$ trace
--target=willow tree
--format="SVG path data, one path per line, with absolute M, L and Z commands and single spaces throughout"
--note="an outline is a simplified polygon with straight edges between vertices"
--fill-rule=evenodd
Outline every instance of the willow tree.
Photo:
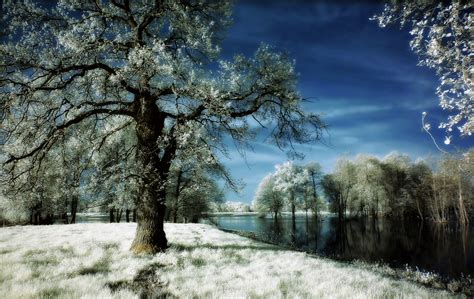
M 56 4 L 42 7 L 33 1 L 4 1 L 1 27 L 4 32 L 0 40 L 0 92 L 3 138 L 4 172 L 12 182 L 19 174 L 32 174 L 41 164 L 44 156 L 66 131 L 75 129 L 78 124 L 92 119 L 89 130 L 94 131 L 105 118 L 127 117 L 135 129 L 137 158 L 141 170 L 139 180 L 141 193 L 137 203 L 137 232 L 131 248 L 135 253 L 153 253 L 167 248 L 167 241 L 163 227 L 168 174 L 177 152 L 192 151 L 199 147 L 202 161 L 217 161 L 216 149 L 225 149 L 224 137 L 229 135 L 236 145 L 243 146 L 255 135 L 250 128 L 249 119 L 269 129 L 273 141 L 280 147 L 296 142 L 310 142 L 319 138 L 322 124 L 317 115 L 305 114 L 300 107 L 302 99 L 296 89 L 296 77 L 293 63 L 283 54 L 274 52 L 267 46 L 260 47 L 251 59 L 238 55 L 231 61 L 219 61 L 219 43 L 231 20 L 231 1 L 177 0 L 134 1 L 122 0 L 59 0 Z M 100 143 L 120 130 L 118 126 L 100 138 L 83 140 L 99 144 L 94 149 L 100 152 Z M 190 136 L 202 136 L 197 143 L 189 144 Z

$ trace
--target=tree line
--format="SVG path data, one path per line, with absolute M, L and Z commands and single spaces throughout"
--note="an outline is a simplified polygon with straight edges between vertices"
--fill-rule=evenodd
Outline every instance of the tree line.
M 393 152 L 381 160 L 376 157 L 367 155 L 359 155 L 355 159 L 341 158 L 337 161 L 333 172 L 323 175 L 319 164 L 313 162 L 303 166 L 296 165 L 291 162 L 276 166 L 276 171 L 268 175 L 261 181 L 254 199 L 254 207 L 263 214 L 270 213 L 275 217 L 284 209 L 291 210 L 293 217 L 296 209 L 318 211 L 327 201 L 330 211 L 336 213 L 341 220 L 350 217 L 388 217 L 400 219 L 416 218 L 422 220 L 426 219 L 438 223 L 443 223 L 454 220 L 466 225 L 474 212 L 474 148 L 462 154 L 446 154 L 436 158 L 412 162 L 409 156 Z

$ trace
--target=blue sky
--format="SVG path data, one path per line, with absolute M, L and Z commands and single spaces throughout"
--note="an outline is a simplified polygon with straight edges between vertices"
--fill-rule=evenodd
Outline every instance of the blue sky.
M 435 92 L 439 80 L 433 70 L 417 66 L 418 58 L 409 48 L 410 37 L 407 29 L 401 29 L 397 26 L 380 28 L 368 18 L 381 11 L 383 6 L 374 1 L 277 1 L 247 1 L 237 1 L 234 8 L 234 22 L 223 44 L 222 57 L 228 59 L 239 52 L 251 56 L 261 43 L 269 44 L 278 50 L 288 52 L 296 62 L 296 69 L 299 74 L 299 90 L 304 98 L 310 98 L 311 102 L 305 104 L 305 109 L 320 114 L 329 127 L 324 143 L 297 147 L 307 156 L 300 163 L 318 161 L 326 172 L 330 172 L 337 158 L 343 155 L 355 156 L 360 153 L 367 153 L 382 157 L 392 151 L 409 154 L 414 160 L 438 153 L 429 136 L 421 131 L 421 112 L 427 111 L 429 120 L 434 128 L 448 115 L 438 107 L 438 99 Z M 248 151 L 243 159 L 233 147 L 229 147 L 231 158 L 223 161 L 236 179 L 240 179 L 246 184 L 240 194 L 228 193 L 226 200 L 250 202 L 261 179 L 274 170 L 274 166 L 287 160 L 286 154 L 275 147 L 258 140 L 252 143 L 254 151 Z M 463 147 L 474 146 L 474 139 L 461 139 L 456 135 L 453 146 Z M 442 130 L 435 133 L 441 144 L 444 136 Z M 448 150 L 455 150 L 452 145 Z

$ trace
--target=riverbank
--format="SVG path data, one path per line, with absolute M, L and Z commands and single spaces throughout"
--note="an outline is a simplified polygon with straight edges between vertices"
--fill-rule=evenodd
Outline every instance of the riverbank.
M 173 297 L 229 298 L 256 297 L 299 297 L 356 298 L 405 297 L 430 298 L 451 296 L 448 292 L 429 289 L 404 280 L 397 280 L 367 269 L 321 258 L 308 257 L 305 253 L 290 251 L 232 234 L 223 232 L 211 226 L 202 224 L 166 224 L 165 228 L 171 247 L 167 252 L 151 256 L 134 256 L 128 251 L 134 235 L 136 223 L 105 224 L 90 224 L 6 227 L 0 229 L 0 298 L 102 297 L 133 298 L 143 294 Z

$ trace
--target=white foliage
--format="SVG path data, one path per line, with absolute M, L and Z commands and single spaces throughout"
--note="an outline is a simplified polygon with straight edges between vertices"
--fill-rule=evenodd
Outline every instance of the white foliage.
M 474 79 L 473 56 L 474 42 L 472 35 L 474 21 L 473 4 L 469 1 L 456 0 L 443 2 L 431 1 L 402 1 L 396 4 L 386 6 L 381 14 L 373 17 L 382 28 L 389 24 L 399 22 L 403 25 L 411 26 L 412 39 L 410 43 L 411 49 L 420 57 L 420 64 L 436 70 L 440 80 L 440 84 L 437 89 L 441 108 L 451 113 L 447 120 L 441 123 L 439 127 L 445 129 L 450 136 L 453 128 L 457 128 L 461 136 L 471 136 L 474 131 L 474 99 L 473 95 Z M 448 137 L 446 145 L 450 143 L 450 137 Z

